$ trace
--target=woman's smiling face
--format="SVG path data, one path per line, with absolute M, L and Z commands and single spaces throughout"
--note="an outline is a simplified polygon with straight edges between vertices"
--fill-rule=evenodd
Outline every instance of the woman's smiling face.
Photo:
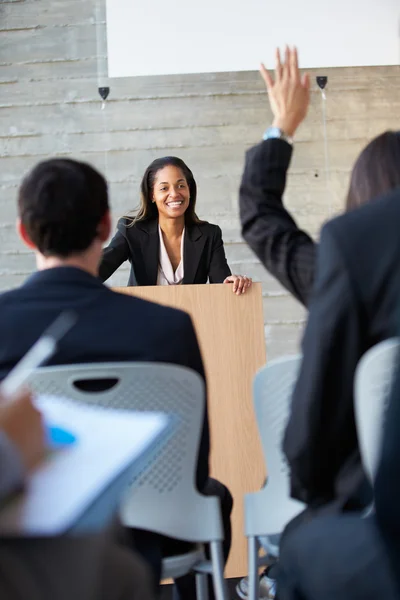
M 168 165 L 157 172 L 155 177 L 153 191 L 153 200 L 156 204 L 159 214 L 169 218 L 175 218 L 183 216 L 189 204 L 190 194 L 188 184 L 181 170 L 173 165 Z

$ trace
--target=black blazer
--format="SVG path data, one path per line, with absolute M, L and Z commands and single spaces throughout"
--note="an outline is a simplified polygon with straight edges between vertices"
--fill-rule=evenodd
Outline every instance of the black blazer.
M 284 440 L 284 449 L 291 468 L 291 484 L 292 496 L 312 506 L 331 505 L 343 510 L 363 508 L 371 497 L 371 491 L 366 481 L 361 464 L 355 425 L 353 402 L 354 376 L 358 361 L 367 350 L 377 343 L 398 334 L 400 321 L 400 189 L 388 196 L 334 219 L 323 228 L 320 243 L 315 285 L 311 299 L 309 317 L 303 341 L 303 361 L 293 398 L 291 414 Z
M 127 260 L 131 261 L 131 270 L 128 285 L 136 284 L 140 286 L 157 285 L 159 258 L 159 243 L 158 220 L 151 220 L 141 221 L 129 227 L 130 220 L 123 218 L 118 221 L 117 231 L 109 245 L 104 251 L 99 273 L 101 280 L 105 281 L 112 275 L 121 264 Z M 216 225 L 208 223 L 203 223 L 190 226 L 186 226 L 185 233 L 183 256 L 184 270 L 183 284 L 200 284 L 207 283 L 208 279 L 212 283 L 222 283 L 231 273 L 225 257 L 221 229 Z
M 307 307 L 314 279 L 316 258 L 316 245 L 310 236 L 299 228 L 294 220 L 284 207 L 282 199 L 286 183 L 286 177 L 292 154 L 292 146 L 283 140 L 271 139 L 261 143 L 247 151 L 245 166 L 241 182 L 239 199 L 242 234 L 247 243 L 270 273 L 301 302 Z
M 38 272 L 33 275 L 19 288 L 0 295 L 0 379 L 4 378 L 9 371 L 26 352 L 53 320 L 65 309 L 74 309 L 79 317 L 77 323 L 60 342 L 57 352 L 48 364 L 67 364 L 112 361 L 146 361 L 163 362 L 186 366 L 196 371 L 205 379 L 203 364 L 195 332 L 190 317 L 184 312 L 111 291 L 96 278 L 84 271 L 73 267 L 59 267 Z M 197 474 L 197 486 L 202 489 L 208 477 L 209 439 L 208 418 L 206 409 L 203 431 L 200 445 Z
M 400 363 L 398 360 L 398 369 L 386 414 L 384 434 L 383 436 L 380 462 L 374 486 L 374 494 L 376 517 L 388 551 L 389 557 L 392 563 L 393 571 L 400 590 L 400 515 L 399 511 L 400 489 L 400 482 L 398 477 L 400 458 Z

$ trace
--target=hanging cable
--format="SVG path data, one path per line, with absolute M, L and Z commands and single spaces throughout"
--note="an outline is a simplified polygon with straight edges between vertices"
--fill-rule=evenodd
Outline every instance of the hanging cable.
M 95 8 L 96 16 L 96 33 L 97 81 L 99 94 L 103 101 L 102 105 L 102 109 L 104 109 L 105 103 L 110 91 L 108 79 L 107 50 L 106 25 L 105 14 L 105 0 L 96 0 Z
M 333 214 L 332 193 L 330 182 L 330 167 L 329 152 L 327 130 L 327 117 L 326 106 L 327 98 L 325 89 L 328 82 L 328 76 L 317 76 L 316 79 L 317 84 L 321 91 L 322 111 L 323 127 L 324 145 L 325 167 L 325 177 L 326 187 L 328 199 L 328 212 L 330 218 Z
M 105 9 L 105 0 L 96 0 L 95 8 L 96 30 L 96 38 L 97 80 L 98 92 L 102 100 L 101 106 L 102 114 L 102 124 L 104 141 L 107 137 L 107 128 L 106 101 L 110 92 L 108 77 L 107 50 L 106 24 Z M 108 174 L 108 149 L 105 144 L 103 151 L 104 153 L 104 167 L 106 178 Z

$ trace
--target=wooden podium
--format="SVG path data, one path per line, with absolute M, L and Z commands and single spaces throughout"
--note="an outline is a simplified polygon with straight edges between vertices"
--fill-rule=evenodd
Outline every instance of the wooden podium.
M 243 522 L 243 493 L 260 489 L 263 483 L 265 472 L 261 448 L 253 409 L 252 392 L 252 383 L 255 373 L 266 362 L 261 285 L 256 282 L 243 296 L 234 295 L 229 284 L 133 287 L 113 288 L 119 292 L 128 294 L 184 310 L 190 314 L 195 326 L 201 349 L 207 377 L 209 412 L 211 435 L 211 474 L 228 486 L 234 498 L 234 506 L 232 518 L 233 540 L 231 553 L 226 572 L 226 577 L 241 577 L 247 573 L 247 548 Z

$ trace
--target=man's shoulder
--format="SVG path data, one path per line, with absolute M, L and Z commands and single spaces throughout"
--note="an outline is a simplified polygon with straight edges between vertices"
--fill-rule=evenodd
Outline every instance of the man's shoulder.
M 19 288 L 14 288 L 10 290 L 0 292 L 0 306 L 2 307 L 9 306 L 13 306 L 16 301 L 24 296 L 24 287 L 17 287 Z

